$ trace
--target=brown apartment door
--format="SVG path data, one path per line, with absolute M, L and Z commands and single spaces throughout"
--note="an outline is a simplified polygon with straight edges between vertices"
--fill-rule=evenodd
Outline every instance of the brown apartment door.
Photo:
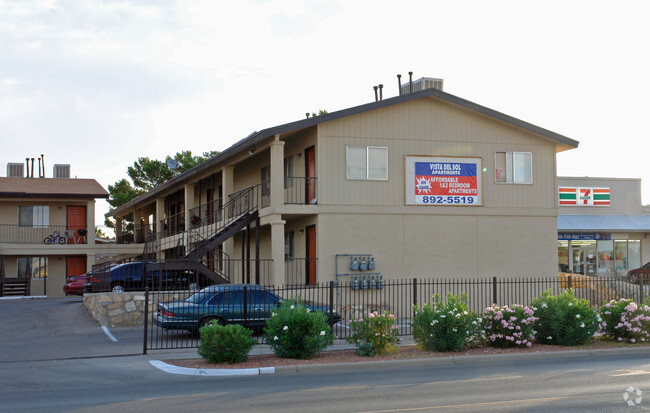
M 306 258 L 306 283 L 310 285 L 316 283 L 316 225 L 306 226 L 306 250 L 307 254 Z
M 66 259 L 66 277 L 84 274 L 86 273 L 86 256 L 68 256 Z
M 86 241 L 87 230 L 86 225 L 86 206 L 67 206 L 67 217 L 68 243 L 85 243 Z
M 312 147 L 305 149 L 305 159 L 306 181 L 305 185 L 306 185 L 305 191 L 306 195 L 306 204 L 316 204 L 315 181 L 315 149 L 312 145 Z

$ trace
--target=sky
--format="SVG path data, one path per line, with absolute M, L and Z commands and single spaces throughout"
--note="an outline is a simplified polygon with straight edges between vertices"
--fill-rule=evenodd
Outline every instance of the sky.
M 0 0 L 0 176 L 6 176 L 6 164 L 45 154 L 46 176 L 51 177 L 53 164 L 70 164 L 72 177 L 96 179 L 104 188 L 127 176 L 126 168 L 143 155 L 157 160 L 187 149 L 194 154 L 225 149 L 252 132 L 304 118 L 306 112 L 334 111 L 374 101 L 373 85 L 384 84 L 384 98 L 398 95 L 396 75 L 444 78 L 444 91 L 579 141 L 579 148 L 557 154 L 558 176 L 642 178 L 643 204 L 650 204 L 650 169 L 648 165 L 648 97 L 650 93 L 650 62 L 648 51 L 650 3 L 644 0 L 447 1 L 319 0 L 204 0 Z M 96 222 L 101 225 L 109 204 L 97 201 Z

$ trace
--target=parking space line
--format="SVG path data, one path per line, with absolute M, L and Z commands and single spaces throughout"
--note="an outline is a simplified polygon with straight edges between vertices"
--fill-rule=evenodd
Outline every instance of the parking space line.
M 102 328 L 105 334 L 114 342 L 118 342 L 117 338 L 114 337 L 110 332 L 106 326 L 102 326 Z

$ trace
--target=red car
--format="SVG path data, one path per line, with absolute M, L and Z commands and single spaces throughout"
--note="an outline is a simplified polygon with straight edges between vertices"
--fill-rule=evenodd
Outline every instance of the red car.
M 83 296 L 83 287 L 87 282 L 87 277 L 86 273 L 81 275 L 71 276 L 67 278 L 66 282 L 63 287 L 63 290 L 66 296 L 70 295 L 74 295 Z
M 634 284 L 638 284 L 641 283 L 646 284 L 650 282 L 650 262 L 637 269 L 630 270 L 627 275 L 628 281 Z

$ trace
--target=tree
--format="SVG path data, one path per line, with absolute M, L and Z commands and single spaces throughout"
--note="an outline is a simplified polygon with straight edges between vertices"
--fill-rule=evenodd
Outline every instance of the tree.
M 326 110 L 321 109 L 317 112 L 319 113 L 312 112 L 311 117 L 314 117 L 328 114 L 328 111 Z
M 151 190 L 172 178 L 174 175 L 174 171 L 169 168 L 166 163 L 158 160 L 151 160 L 147 157 L 140 157 L 133 165 L 132 167 L 128 167 L 127 173 L 133 182 L 135 188 L 140 189 L 146 192 Z

